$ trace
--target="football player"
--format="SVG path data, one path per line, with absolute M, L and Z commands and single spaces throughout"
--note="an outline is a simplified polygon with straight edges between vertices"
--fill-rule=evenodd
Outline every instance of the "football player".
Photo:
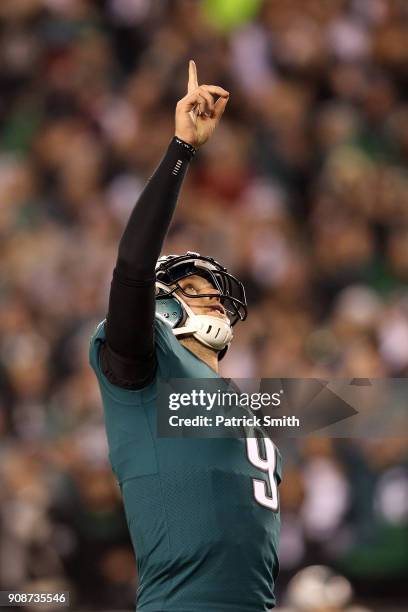
M 156 429 L 158 380 L 172 378 L 219 379 L 218 364 L 231 343 L 233 324 L 246 318 L 247 308 L 243 285 L 214 259 L 191 252 L 184 255 L 159 257 L 187 168 L 197 149 L 209 139 L 225 109 L 229 96 L 227 91 L 216 85 L 198 85 L 195 63 L 189 63 L 188 93 L 177 104 L 175 116 L 175 134 L 164 157 L 140 196 L 121 239 L 111 287 L 107 319 L 100 324 L 91 340 L 90 361 L 98 379 L 103 402 L 111 465 L 121 488 L 128 525 L 136 555 L 139 580 L 136 610 L 143 612 L 261 612 L 275 607 L 274 586 L 278 571 L 277 547 L 279 530 L 278 485 L 280 481 L 280 457 L 270 439 L 244 438 L 206 439 L 157 437 Z

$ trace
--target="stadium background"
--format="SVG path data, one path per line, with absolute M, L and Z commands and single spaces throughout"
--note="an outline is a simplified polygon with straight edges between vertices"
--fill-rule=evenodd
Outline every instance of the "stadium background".
M 27 589 L 42 585 L 70 590 L 77 610 L 131 608 L 136 577 L 119 496 L 109 469 L 98 390 L 87 360 L 88 338 L 96 323 L 104 317 L 118 239 L 137 196 L 172 136 L 174 106 L 185 91 L 187 59 L 196 60 L 200 82 L 219 84 L 232 92 L 227 111 L 211 142 L 202 149 L 190 169 L 165 251 L 197 250 L 226 263 L 246 284 L 251 309 L 247 324 L 239 326 L 233 348 L 223 364 L 223 374 L 237 377 L 404 377 L 408 375 L 408 2 L 400 0 L 170 1 L 122 0 L 2 0 L 0 4 L 0 386 L 0 589 Z M 351 580 L 357 600 L 373 611 L 407 610 L 408 538 L 407 442 L 403 440 L 312 440 L 284 445 L 285 471 L 281 494 L 283 516 L 279 597 L 283 603 L 288 581 L 300 568 L 317 563 L 331 566 Z

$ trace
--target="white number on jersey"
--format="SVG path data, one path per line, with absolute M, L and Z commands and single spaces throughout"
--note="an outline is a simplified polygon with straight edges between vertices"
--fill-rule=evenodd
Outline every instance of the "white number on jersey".
M 274 511 L 278 511 L 279 505 L 278 486 L 275 473 L 277 466 L 277 454 L 276 449 L 272 441 L 268 437 L 263 438 L 265 453 L 265 459 L 260 455 L 260 439 L 251 437 L 253 438 L 246 438 L 248 458 L 251 464 L 260 470 L 266 475 L 266 480 L 253 478 L 253 491 L 255 499 L 258 503 L 267 508 Z

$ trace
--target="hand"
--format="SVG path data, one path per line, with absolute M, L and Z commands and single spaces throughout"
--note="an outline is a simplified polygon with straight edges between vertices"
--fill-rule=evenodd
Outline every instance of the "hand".
M 175 117 L 175 135 L 179 138 L 197 148 L 206 142 L 212 134 L 224 111 L 229 98 L 229 93 L 222 88 L 214 85 L 204 85 L 198 86 L 197 73 L 195 62 L 190 59 L 189 66 L 188 94 L 177 103 Z M 219 97 L 215 103 L 213 96 Z

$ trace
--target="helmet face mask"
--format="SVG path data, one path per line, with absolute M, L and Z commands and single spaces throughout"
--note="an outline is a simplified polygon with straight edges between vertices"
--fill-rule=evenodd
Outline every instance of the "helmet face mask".
M 220 264 L 210 257 L 202 256 L 197 253 L 189 252 L 185 255 L 178 256 L 174 255 L 161 257 L 158 261 L 156 267 L 156 313 L 170 324 L 176 336 L 193 336 L 201 343 L 218 351 L 220 360 L 225 354 L 233 337 L 232 326 L 240 320 L 245 320 L 247 313 L 247 306 L 245 293 L 243 285 Z M 228 320 L 216 316 L 204 314 L 195 314 L 191 309 L 191 299 L 198 298 L 217 298 L 225 309 Z M 190 276 L 200 276 L 206 279 L 217 292 L 208 293 L 191 293 L 178 282 Z M 183 299 L 188 298 L 189 304 Z

